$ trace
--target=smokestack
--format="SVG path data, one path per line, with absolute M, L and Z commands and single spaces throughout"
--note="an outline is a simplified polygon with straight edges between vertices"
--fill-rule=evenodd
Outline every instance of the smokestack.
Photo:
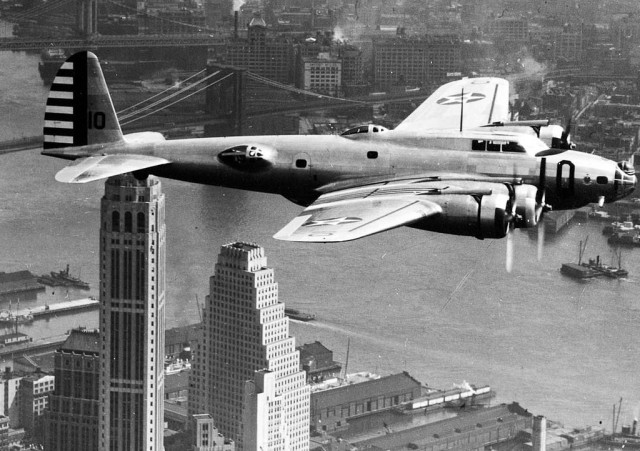
M 632 429 L 631 434 L 635 436 L 637 434 L 637 430 L 638 420 L 636 417 L 633 421 Z
M 532 451 L 546 451 L 546 417 L 539 415 L 541 416 L 535 416 L 533 421 L 532 444 Z
M 234 38 L 238 39 L 238 28 L 239 16 L 239 12 L 240 11 L 236 10 L 234 12 Z

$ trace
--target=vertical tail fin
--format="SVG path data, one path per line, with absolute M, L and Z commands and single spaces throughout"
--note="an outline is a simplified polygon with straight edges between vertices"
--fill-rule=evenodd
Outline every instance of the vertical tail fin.
M 71 56 L 59 69 L 52 84 L 46 104 L 43 133 L 44 137 L 43 150 L 51 149 L 117 142 L 124 140 L 103 74 L 96 56 L 92 52 L 82 51 Z

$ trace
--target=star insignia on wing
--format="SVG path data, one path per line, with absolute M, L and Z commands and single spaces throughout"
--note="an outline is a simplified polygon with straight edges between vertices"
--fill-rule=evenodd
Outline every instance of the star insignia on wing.
M 303 226 L 333 226 L 350 223 L 361 222 L 362 220 L 361 218 L 353 217 L 339 217 L 335 218 L 323 219 L 314 220 L 312 219 L 306 222 Z

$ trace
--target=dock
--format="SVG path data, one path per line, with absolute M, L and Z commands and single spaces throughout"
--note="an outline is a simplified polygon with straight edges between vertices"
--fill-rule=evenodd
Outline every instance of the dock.
M 11 318 L 21 318 L 32 317 L 34 320 L 39 318 L 73 312 L 98 308 L 100 303 L 96 298 L 91 297 L 68 301 L 25 309 L 10 313 L 10 318 L 6 319 L 11 322 Z

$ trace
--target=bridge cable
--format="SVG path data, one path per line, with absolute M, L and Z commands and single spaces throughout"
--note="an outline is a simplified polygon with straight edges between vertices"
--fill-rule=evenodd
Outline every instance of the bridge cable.
M 119 115 L 134 109 L 144 103 L 149 101 L 170 91 L 176 88 L 172 86 L 142 101 L 118 111 L 117 114 Z M 194 74 L 182 81 L 184 83 L 206 71 L 206 69 L 204 69 Z
M 281 89 L 286 90 L 291 92 L 314 97 L 327 99 L 359 104 L 368 104 L 367 102 L 355 100 L 348 99 L 332 96 L 321 94 L 314 92 L 305 90 L 281 83 L 256 74 L 251 72 L 247 72 L 247 77 L 255 81 Z
M 212 74 L 193 84 L 183 88 L 173 93 L 134 111 L 130 112 L 126 114 L 122 115 L 121 120 L 125 120 L 140 113 L 150 109 L 157 106 L 162 103 L 182 94 L 197 85 L 204 82 L 213 77 L 219 74 L 220 71 L 217 71 Z
M 150 112 L 142 116 L 124 122 L 120 125 L 127 125 L 132 123 L 138 120 L 154 114 L 178 103 L 218 83 L 233 75 L 231 72 L 224 77 L 193 92 L 187 95 L 186 96 L 175 101 L 156 110 Z

